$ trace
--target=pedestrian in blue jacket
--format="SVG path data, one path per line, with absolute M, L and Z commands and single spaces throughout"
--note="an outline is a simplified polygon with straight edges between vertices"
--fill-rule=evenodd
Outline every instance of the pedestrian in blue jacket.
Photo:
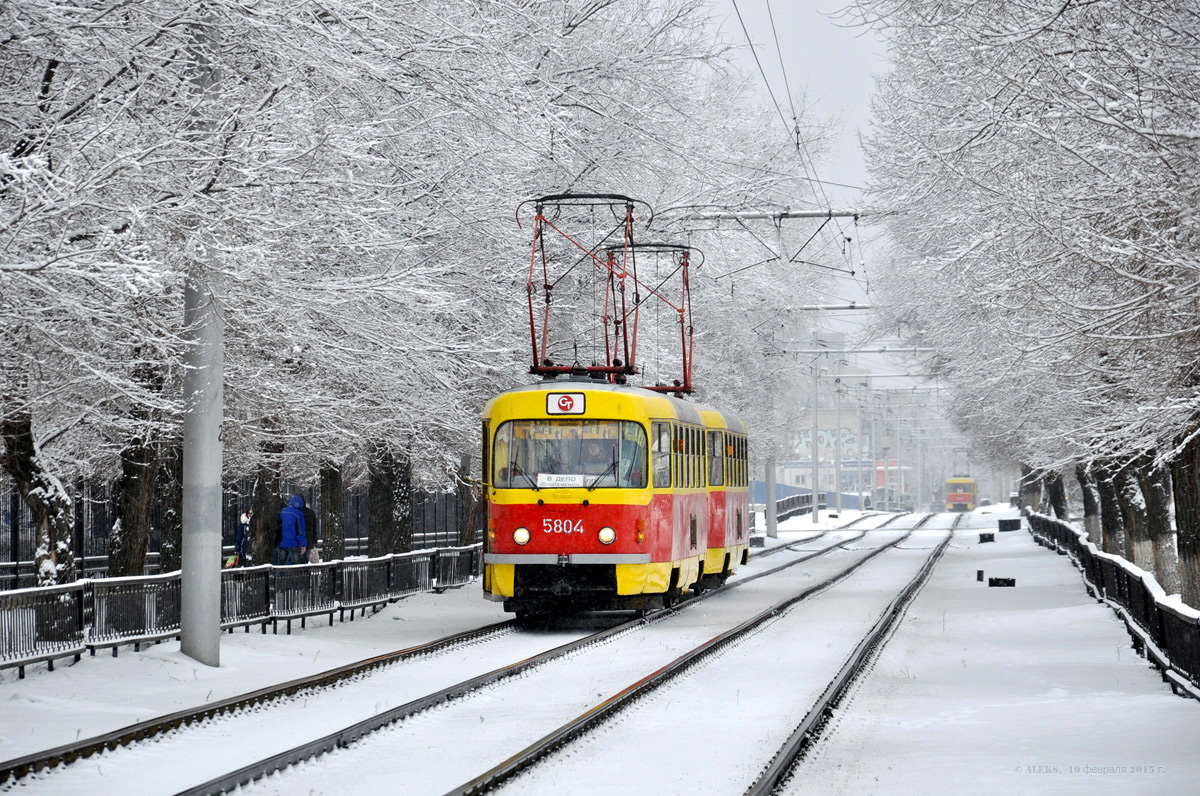
M 307 547 L 306 530 L 303 512 L 304 501 L 300 495 L 294 495 L 280 514 L 281 530 L 280 547 L 284 564 L 298 564 L 303 563 Z

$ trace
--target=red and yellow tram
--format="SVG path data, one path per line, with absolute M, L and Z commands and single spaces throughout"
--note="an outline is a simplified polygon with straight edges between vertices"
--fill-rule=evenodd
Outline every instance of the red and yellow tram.
M 505 392 L 488 402 L 483 415 L 483 480 L 487 530 L 484 546 L 484 594 L 517 614 L 623 609 L 644 610 L 667 605 L 687 589 L 720 585 L 748 556 L 748 482 L 746 426 L 736 416 L 654 391 L 590 378 L 579 380 L 552 379 Z
M 945 492 L 946 511 L 961 512 L 973 511 L 976 506 L 977 482 L 968 476 L 954 476 L 946 480 Z

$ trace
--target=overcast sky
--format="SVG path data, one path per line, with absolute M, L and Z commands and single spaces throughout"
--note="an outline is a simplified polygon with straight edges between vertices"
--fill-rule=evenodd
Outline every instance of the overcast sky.
M 740 12 L 772 90 L 790 123 L 791 111 L 787 104 L 784 74 L 794 96 L 802 97 L 818 119 L 840 121 L 832 148 L 824 162 L 818 162 L 818 175 L 824 180 L 862 186 L 866 178 L 858 142 L 859 130 L 867 130 L 873 74 L 885 70 L 884 47 L 876 36 L 862 29 L 842 27 L 827 15 L 844 6 L 843 0 L 770 0 L 768 14 L 768 0 L 735 0 L 719 0 L 717 8 L 727 14 L 723 29 L 732 42 L 746 42 L 736 11 Z M 826 185 L 830 200 L 839 199 L 844 203 L 857 203 L 860 192 Z M 748 48 L 741 55 L 742 64 L 756 75 L 759 71 Z M 772 15 L 780 47 L 777 51 L 771 23 Z M 788 134 L 781 120 L 775 130 L 782 136 Z M 758 82 L 764 97 L 768 95 L 761 75 Z
M 784 77 L 798 103 L 801 96 L 815 121 L 836 123 L 829 152 L 817 162 L 817 174 L 824 181 L 864 187 L 867 179 L 858 135 L 868 130 L 873 76 L 886 70 L 886 50 L 880 38 L 862 28 L 846 27 L 830 16 L 845 5 L 845 0 L 735 0 L 716 0 L 716 8 L 726 16 L 722 28 L 730 41 L 745 44 L 744 22 L 765 75 L 765 81 L 748 47 L 739 54 L 740 64 L 756 77 L 761 94 L 768 102 L 767 81 L 790 124 L 791 114 Z M 875 300 L 863 290 L 880 248 L 869 245 L 874 232 L 861 226 L 855 244 L 866 246 L 852 259 L 866 264 L 864 269 L 855 262 L 856 277 L 830 273 L 829 295 L 811 296 L 813 304 L 845 299 L 863 303 Z M 852 345 L 865 315 L 861 312 L 821 312 L 816 321 L 821 328 L 846 333 Z M 889 355 L 859 355 L 858 364 L 880 373 L 915 372 L 906 360 Z M 832 207 L 840 209 L 861 207 L 862 191 L 828 184 L 824 187 Z M 919 379 L 897 378 L 880 381 L 880 386 L 911 386 L 923 382 Z M 777 120 L 773 132 L 781 137 L 790 135 L 782 120 Z M 840 266 L 850 264 L 831 256 L 829 261 Z

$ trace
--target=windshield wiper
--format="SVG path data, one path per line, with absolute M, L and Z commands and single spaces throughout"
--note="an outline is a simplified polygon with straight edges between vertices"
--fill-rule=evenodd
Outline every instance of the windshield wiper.
M 524 477 L 535 491 L 540 491 L 536 481 L 520 467 L 516 459 L 513 459 L 510 463 L 510 469 L 513 475 L 519 475 Z
M 587 488 L 590 491 L 594 490 L 601 479 L 611 473 L 615 476 L 618 463 L 615 456 L 613 462 L 600 474 L 595 478 Z

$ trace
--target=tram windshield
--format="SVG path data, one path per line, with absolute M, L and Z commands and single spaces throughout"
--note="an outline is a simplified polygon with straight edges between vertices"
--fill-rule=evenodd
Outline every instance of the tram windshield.
M 555 419 L 534 421 L 508 421 L 500 426 L 494 438 L 493 485 L 497 488 L 537 489 L 557 487 L 572 488 L 645 488 L 647 479 L 647 444 L 645 429 L 635 422 Z

